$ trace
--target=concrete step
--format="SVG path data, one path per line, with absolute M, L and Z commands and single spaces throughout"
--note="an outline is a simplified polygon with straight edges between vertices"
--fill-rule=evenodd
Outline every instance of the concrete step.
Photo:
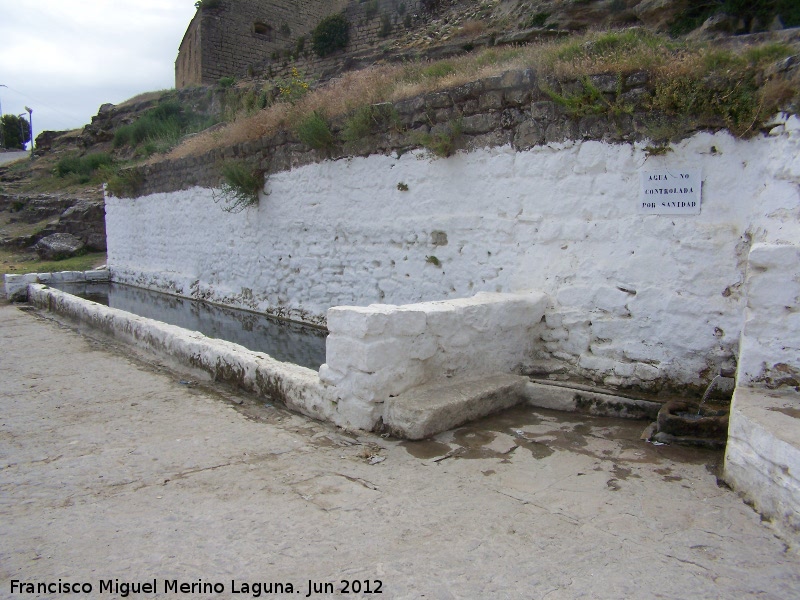
M 441 432 L 527 401 L 524 388 L 529 379 L 520 376 L 503 374 L 472 380 L 458 380 L 417 387 L 389 400 L 385 406 L 383 420 L 385 426 L 392 434 L 405 439 L 416 440 L 427 438 Z
M 731 410 L 724 469 L 724 480 L 750 503 L 766 518 L 770 520 L 783 537 L 793 546 L 800 548 L 800 393 L 792 388 L 771 389 L 756 387 L 736 387 Z

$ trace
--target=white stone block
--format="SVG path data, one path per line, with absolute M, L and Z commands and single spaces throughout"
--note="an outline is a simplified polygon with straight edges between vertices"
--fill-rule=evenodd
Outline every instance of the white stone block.
M 371 335 L 378 335 L 384 332 L 389 322 L 389 316 L 395 312 L 396 307 L 392 305 L 371 305 L 367 307 L 341 306 L 330 308 L 327 313 L 327 329 L 334 334 L 341 334 L 356 338 L 361 338 Z
M 403 353 L 403 346 L 396 338 L 380 339 L 376 341 L 365 341 L 335 334 L 329 334 L 326 343 L 326 362 L 330 368 L 344 372 L 354 368 L 366 372 L 375 372 L 393 363 L 402 363 L 408 360 L 409 356 Z
M 336 388 L 338 396 L 342 398 L 354 397 L 367 402 L 385 402 L 389 397 L 398 395 L 411 388 L 424 383 L 425 379 L 425 371 L 420 361 L 408 361 L 401 365 L 394 365 L 372 373 L 367 373 L 353 370 L 348 372 L 337 384 Z
M 335 386 L 339 384 L 344 378 L 345 374 L 339 371 L 330 368 L 328 364 L 326 363 L 320 366 L 319 373 L 320 380 L 325 384 Z
M 424 333 L 427 327 L 427 317 L 425 311 L 421 309 L 402 306 L 390 314 L 388 324 L 388 333 L 397 336 L 414 336 Z

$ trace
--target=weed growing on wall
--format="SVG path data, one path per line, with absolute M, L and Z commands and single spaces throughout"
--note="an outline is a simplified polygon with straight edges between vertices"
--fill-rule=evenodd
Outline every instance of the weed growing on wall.
M 457 119 L 449 122 L 442 130 L 430 133 L 418 134 L 414 136 L 414 142 L 423 147 L 436 157 L 445 158 L 451 156 L 455 150 L 458 140 L 463 133 L 462 119 Z
M 544 84 L 540 88 L 556 103 L 563 107 L 570 116 L 577 117 L 605 114 L 611 116 L 616 116 L 633 113 L 633 105 L 625 103 L 622 99 L 622 76 L 617 74 L 616 96 L 614 101 L 610 101 L 596 85 L 586 76 L 581 82 L 582 87 L 581 91 L 565 94 L 559 94 Z
M 680 119 L 687 127 L 699 122 L 717 122 L 735 134 L 741 136 L 758 129 L 759 124 L 797 97 L 797 87 L 790 82 L 783 80 L 762 81 L 765 67 L 791 52 L 791 48 L 783 44 L 769 44 L 740 54 L 733 54 L 724 50 L 707 49 L 690 60 L 691 64 L 683 64 L 687 59 L 678 61 L 657 73 L 651 108 Z M 695 62 L 701 62 L 702 68 L 696 68 Z
M 328 152 L 332 151 L 336 145 L 336 139 L 326 119 L 321 113 L 315 111 L 299 122 L 295 130 L 297 135 L 301 142 L 314 149 L 319 151 Z
M 347 144 L 351 145 L 369 136 L 382 131 L 388 126 L 394 125 L 399 122 L 399 117 L 393 106 L 387 103 L 359 107 L 346 121 L 341 133 L 342 140 Z
M 284 101 L 294 104 L 309 92 L 309 84 L 296 68 L 292 67 L 289 79 L 279 80 L 277 83 L 279 94 L 279 98 Z
M 229 161 L 223 163 L 220 170 L 223 182 L 219 190 L 213 192 L 215 202 L 223 204 L 223 208 L 226 212 L 237 213 L 259 203 L 259 193 L 263 191 L 264 183 L 264 175 L 263 171 L 256 169 L 241 161 Z
M 129 197 L 136 197 L 140 191 L 141 187 L 144 182 L 142 173 L 137 169 L 133 168 L 131 169 L 118 169 L 111 172 L 107 179 L 106 185 L 106 189 L 111 195 L 122 198 Z
M 211 9 L 219 7 L 222 3 L 221 0 L 199 0 L 195 2 L 195 7 L 198 9 Z
M 338 14 L 327 17 L 320 22 L 312 32 L 311 36 L 312 46 L 315 53 L 320 57 L 325 57 L 337 51 L 345 48 L 349 40 L 349 23 L 343 14 Z

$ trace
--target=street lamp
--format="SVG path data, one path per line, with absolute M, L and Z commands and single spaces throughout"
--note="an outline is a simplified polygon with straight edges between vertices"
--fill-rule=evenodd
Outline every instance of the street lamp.
M 30 157 L 33 159 L 34 153 L 34 135 L 32 117 L 32 109 L 25 105 L 24 109 L 28 112 L 29 116 L 30 133 L 31 139 Z

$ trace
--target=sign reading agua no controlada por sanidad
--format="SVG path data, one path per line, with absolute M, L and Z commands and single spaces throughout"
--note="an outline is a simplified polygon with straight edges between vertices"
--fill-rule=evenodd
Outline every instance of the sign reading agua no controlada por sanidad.
M 700 169 L 682 168 L 665 168 L 651 171 L 644 171 L 640 173 L 641 189 L 637 213 L 644 214 L 693 215 L 700 214 L 701 196 L 701 186 L 702 182 Z

